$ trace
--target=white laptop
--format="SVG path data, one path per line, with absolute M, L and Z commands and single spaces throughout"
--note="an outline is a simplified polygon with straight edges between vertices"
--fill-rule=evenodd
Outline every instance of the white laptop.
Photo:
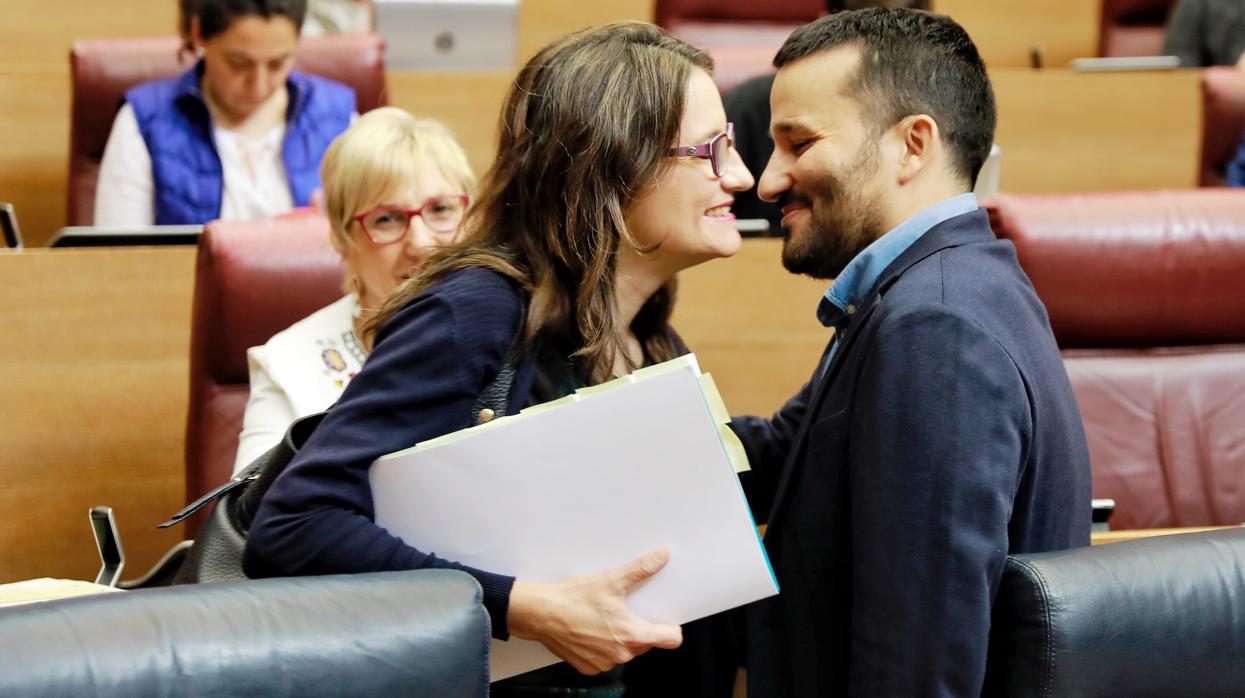
M 375 30 L 385 41 L 386 68 L 436 70 L 513 70 L 516 66 L 518 15 L 519 0 L 374 0 Z

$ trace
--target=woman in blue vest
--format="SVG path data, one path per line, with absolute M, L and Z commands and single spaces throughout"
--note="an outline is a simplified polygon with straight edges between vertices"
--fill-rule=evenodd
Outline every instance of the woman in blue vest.
M 356 106 L 352 89 L 332 81 L 291 71 L 307 0 L 192 0 L 183 3 L 187 44 L 200 57 L 195 66 L 181 76 L 141 85 L 129 91 L 115 120 L 103 158 L 96 195 L 95 220 L 96 226 L 127 226 L 159 224 L 202 224 L 214 219 L 261 219 L 310 203 L 312 193 L 320 187 L 319 163 L 330 142 L 349 125 Z

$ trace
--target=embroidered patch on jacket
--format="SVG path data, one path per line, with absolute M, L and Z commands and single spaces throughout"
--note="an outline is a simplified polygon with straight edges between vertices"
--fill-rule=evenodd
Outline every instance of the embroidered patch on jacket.
M 334 348 L 328 348 L 321 351 L 321 357 L 324 363 L 330 370 L 340 372 L 346 371 L 348 367 L 344 358 L 338 350 Z

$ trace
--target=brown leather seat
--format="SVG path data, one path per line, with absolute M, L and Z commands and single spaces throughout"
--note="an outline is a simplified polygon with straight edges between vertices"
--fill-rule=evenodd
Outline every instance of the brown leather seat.
M 1094 495 L 1117 500 L 1113 528 L 1142 528 L 1245 523 L 1245 190 L 1204 189 L 1200 190 L 1074 195 L 1001 195 L 989 206 L 995 233 L 1015 243 L 1019 258 L 1046 307 L 1082 412 L 1093 467 Z
M 791 0 L 765 3 L 746 0 L 658 0 L 655 12 L 657 22 L 673 34 L 706 51 L 715 61 L 714 79 L 720 91 L 725 92 L 747 79 L 773 71 L 771 60 L 792 30 L 824 14 L 825 0 Z
M 93 221 L 95 189 L 99 167 L 115 115 L 127 90 L 144 82 L 175 76 L 193 66 L 193 56 L 179 51 L 182 40 L 173 36 L 161 37 L 92 39 L 75 42 L 70 54 L 72 91 L 71 134 L 67 212 L 68 225 L 91 225 Z M 362 113 L 387 103 L 382 41 L 373 35 L 332 35 L 302 39 L 296 59 L 296 69 L 330 78 L 355 89 L 357 112 Z
M 194 288 L 190 359 L 190 392 L 185 451 L 186 493 L 188 503 L 230 479 L 249 390 L 246 349 L 264 343 L 273 335 L 343 295 L 340 258 L 330 245 L 328 220 L 315 214 L 261 221 L 215 221 L 207 225 L 199 241 Z M 199 527 L 197 519 L 188 525 L 186 537 L 192 537 Z
M 1220 186 L 1224 184 L 1226 170 L 1245 134 L 1245 72 L 1229 66 L 1205 68 L 1202 72 L 1203 124 L 1202 137 L 1200 186 Z
M 1100 56 L 1154 56 L 1162 54 L 1167 20 L 1176 0 L 1101 0 Z

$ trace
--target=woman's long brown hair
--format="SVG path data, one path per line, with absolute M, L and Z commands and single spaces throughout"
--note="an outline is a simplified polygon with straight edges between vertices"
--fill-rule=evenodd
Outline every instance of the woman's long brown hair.
M 625 224 L 625 215 L 632 202 L 654 183 L 679 132 L 691 70 L 712 70 L 709 56 L 648 23 L 625 22 L 574 33 L 546 46 L 522 68 L 508 94 L 501 117 L 496 160 L 482 180 L 479 198 L 467 216 L 464 242 L 436 253 L 416 276 L 401 285 L 363 329 L 368 340 L 399 309 L 433 283 L 458 270 L 476 266 L 489 268 L 514 280 L 532 296 L 524 339 L 569 349 L 594 383 L 610 378 L 615 356 L 625 356 L 615 315 L 616 252 L 622 243 L 644 252 Z M 649 299 L 630 325 L 648 357 L 658 362 L 678 353 L 666 328 L 676 294 L 672 280 Z

